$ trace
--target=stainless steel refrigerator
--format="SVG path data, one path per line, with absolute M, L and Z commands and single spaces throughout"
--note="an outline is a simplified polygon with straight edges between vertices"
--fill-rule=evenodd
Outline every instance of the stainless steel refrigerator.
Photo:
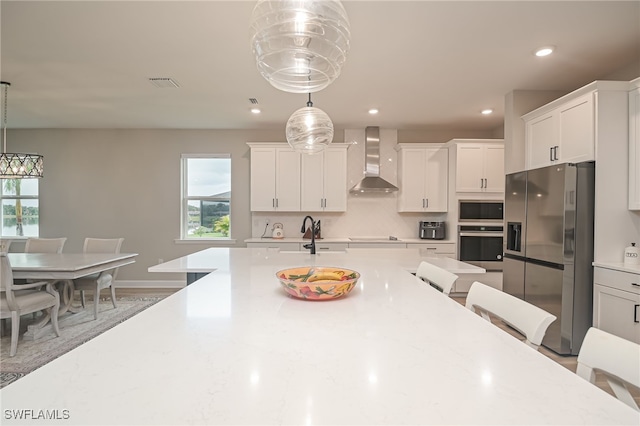
M 585 334 L 592 323 L 594 202 L 595 162 L 585 162 L 576 164 L 563 164 L 507 175 L 505 191 L 505 231 L 503 269 L 503 290 L 527 301 L 555 315 L 558 319 L 549 326 L 542 344 L 558 354 L 578 354 Z

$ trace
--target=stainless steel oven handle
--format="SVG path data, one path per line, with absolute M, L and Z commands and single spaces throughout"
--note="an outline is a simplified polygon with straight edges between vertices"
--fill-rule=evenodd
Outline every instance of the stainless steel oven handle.
M 460 232 L 458 235 L 462 237 L 502 237 L 505 235 L 501 232 Z

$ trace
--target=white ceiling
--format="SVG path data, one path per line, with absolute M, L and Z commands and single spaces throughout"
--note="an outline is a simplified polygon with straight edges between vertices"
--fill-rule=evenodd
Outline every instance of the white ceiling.
M 306 95 L 281 92 L 271 87 L 258 73 L 249 43 L 249 20 L 255 1 L 1 1 L 1 79 L 13 83 L 9 91 L 8 128 L 168 128 L 191 129 L 282 129 L 292 112 L 306 104 Z M 505 94 L 513 90 L 573 90 L 596 79 L 604 79 L 619 69 L 640 76 L 640 1 L 495 1 L 348 1 L 343 1 L 351 23 L 351 48 L 341 76 L 329 87 L 311 97 L 315 105 L 329 114 L 337 128 L 361 128 L 368 125 L 411 130 L 443 129 L 488 130 L 502 126 Z M 149 77 L 172 77 L 182 86 L 177 89 L 158 89 L 149 84 Z M 557 45 L 557 53 L 545 58 L 536 58 L 531 52 L 542 45 Z M 263 113 L 259 116 L 251 114 L 249 98 L 257 98 Z M 478 113 L 486 107 L 496 111 L 489 118 Z M 381 110 L 375 118 L 366 112 L 373 106 Z

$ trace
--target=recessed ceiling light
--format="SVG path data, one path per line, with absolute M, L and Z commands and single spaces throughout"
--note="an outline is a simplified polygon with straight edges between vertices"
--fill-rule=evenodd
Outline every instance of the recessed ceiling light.
M 492 114 L 493 110 L 491 109 L 485 109 L 481 111 L 481 114 L 486 115 Z
M 379 110 L 377 108 L 373 108 L 369 110 L 368 113 L 372 115 L 378 114 Z
M 554 50 L 554 46 L 547 46 L 539 48 L 535 51 L 535 55 L 539 57 L 547 56 L 551 54 Z
M 250 110 L 253 114 L 257 114 L 261 113 L 261 110 L 258 108 L 251 108 L 251 110 Z

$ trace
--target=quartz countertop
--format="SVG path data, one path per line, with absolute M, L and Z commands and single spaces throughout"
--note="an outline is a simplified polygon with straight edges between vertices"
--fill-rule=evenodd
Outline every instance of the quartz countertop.
M 631 273 L 640 275 L 640 265 L 626 264 L 622 262 L 593 262 L 593 266 Z
M 261 248 L 209 248 L 180 258 L 149 267 L 148 272 L 181 273 L 205 273 L 227 268 L 231 257 L 239 258 L 243 256 L 256 262 L 268 263 L 281 269 L 294 266 L 311 264 L 349 267 L 352 262 L 380 262 L 394 265 L 414 274 L 420 262 L 426 261 L 456 274 L 476 273 L 486 273 L 485 269 L 477 266 L 446 257 L 429 257 L 422 254 L 419 249 L 386 249 L 348 248 L 343 252 L 320 252 L 313 256 L 308 251 L 290 252 Z M 260 252 L 264 257 L 259 256 Z
M 348 237 L 340 237 L 324 238 L 316 240 L 319 243 L 347 243 L 351 244 L 366 243 L 389 243 L 390 245 L 395 244 L 409 243 L 432 244 L 454 243 L 457 241 L 451 240 L 436 240 L 413 238 L 406 238 L 398 237 L 398 240 L 391 240 L 387 237 L 376 237 L 366 236 L 364 237 L 351 237 L 355 239 L 352 239 Z M 267 242 L 294 243 L 309 243 L 310 239 L 287 237 L 280 239 L 276 239 L 269 237 L 255 237 L 244 240 L 245 243 Z
M 4 425 L 41 423 L 31 418 L 17 420 L 14 413 L 52 409 L 69 418 L 54 423 L 68 425 L 182 425 L 186 424 L 269 425 L 500 424 L 624 424 L 639 425 L 639 413 L 408 273 L 404 268 L 382 258 L 315 256 L 317 263 L 342 260 L 362 275 L 356 287 L 345 298 L 320 302 L 294 299 L 285 294 L 274 274 L 285 264 L 304 265 L 311 257 L 294 255 L 290 260 L 273 251 L 238 248 L 220 257 L 217 270 L 111 329 L 0 390 Z

